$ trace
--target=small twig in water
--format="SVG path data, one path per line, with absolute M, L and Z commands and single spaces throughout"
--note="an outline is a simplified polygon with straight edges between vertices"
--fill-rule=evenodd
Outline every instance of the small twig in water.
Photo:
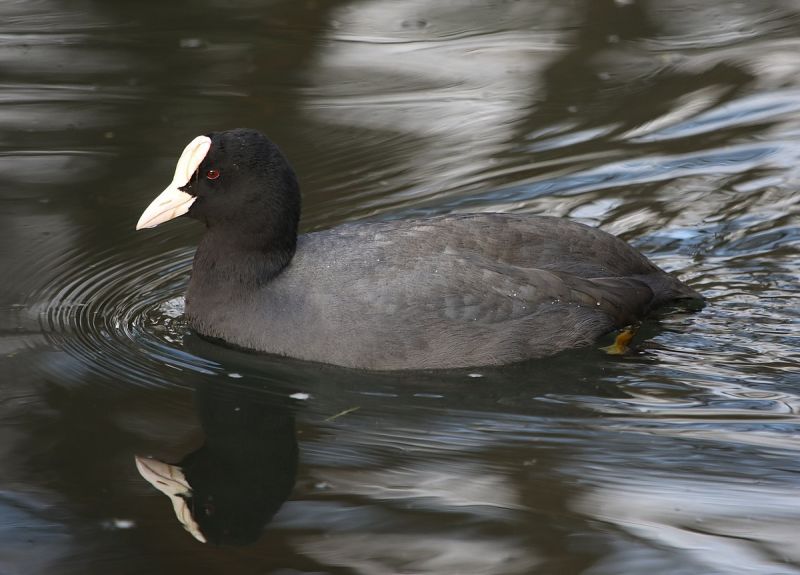
M 361 408 L 359 407 L 361 406 L 354 406 L 334 415 L 327 418 L 323 421 L 328 422 L 334 420 L 340 417 L 353 412 Z

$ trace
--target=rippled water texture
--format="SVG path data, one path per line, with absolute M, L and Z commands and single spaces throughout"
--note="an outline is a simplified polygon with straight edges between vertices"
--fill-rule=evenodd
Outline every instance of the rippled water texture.
M 666 0 L 477 2 L 437 0 L 131 2 L 8 0 L 0 4 L 0 370 L 0 573 L 7 574 L 501 574 L 799 574 L 800 391 L 800 1 L 739 2 Z M 230 351 L 192 336 L 181 313 L 199 224 L 179 221 L 139 234 L 132 229 L 141 211 L 168 182 L 181 147 L 201 132 L 239 126 L 260 127 L 282 146 L 300 175 L 304 196 L 304 231 L 362 218 L 384 219 L 467 211 L 527 212 L 574 218 L 620 235 L 708 296 L 705 310 L 652 317 L 639 332 L 639 354 L 615 359 L 590 348 L 503 369 L 396 375 L 373 375 Z M 169 501 L 137 472 L 134 454 L 183 466 L 198 516 L 209 524 L 205 545 L 182 529 Z

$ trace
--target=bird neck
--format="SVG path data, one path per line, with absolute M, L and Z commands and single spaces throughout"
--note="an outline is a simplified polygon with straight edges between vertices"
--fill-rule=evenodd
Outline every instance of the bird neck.
M 232 295 L 241 290 L 254 289 L 264 285 L 279 275 L 290 262 L 295 252 L 297 240 L 296 228 L 280 235 L 262 230 L 249 232 L 245 229 L 208 228 L 199 245 L 194 258 L 191 282 L 194 286 L 202 286 L 209 289 L 223 289 Z

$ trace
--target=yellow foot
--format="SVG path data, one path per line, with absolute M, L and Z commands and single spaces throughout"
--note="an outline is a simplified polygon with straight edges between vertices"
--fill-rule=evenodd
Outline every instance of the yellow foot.
M 628 345 L 635 335 L 637 330 L 637 326 L 625 326 L 616 337 L 614 343 L 611 345 L 600 349 L 610 355 L 623 355 L 629 351 L 630 349 Z

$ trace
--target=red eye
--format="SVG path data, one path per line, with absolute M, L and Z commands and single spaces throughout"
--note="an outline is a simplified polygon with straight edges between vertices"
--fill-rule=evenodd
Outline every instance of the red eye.
M 206 176 L 209 180 L 216 180 L 220 175 L 220 171 L 215 169 L 211 169 L 207 171 Z

